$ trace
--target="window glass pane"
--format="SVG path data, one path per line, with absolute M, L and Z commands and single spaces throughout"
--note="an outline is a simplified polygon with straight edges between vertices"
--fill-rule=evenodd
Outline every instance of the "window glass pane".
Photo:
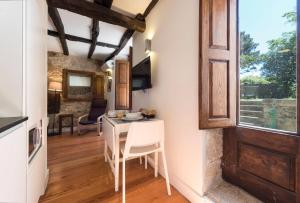
M 84 76 L 70 75 L 69 78 L 69 86 L 82 87 L 90 87 L 91 85 L 91 77 Z
M 242 124 L 267 128 L 289 131 L 296 131 L 296 4 L 296 0 L 239 0 L 240 57 L 240 123 Z

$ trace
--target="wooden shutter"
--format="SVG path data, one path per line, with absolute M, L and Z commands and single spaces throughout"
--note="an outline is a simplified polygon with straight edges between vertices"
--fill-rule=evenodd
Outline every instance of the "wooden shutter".
M 200 54 L 199 61 L 199 125 L 200 129 L 232 127 L 236 125 L 236 90 L 237 86 L 236 82 L 237 68 L 237 51 L 236 47 L 237 27 L 236 17 L 237 13 L 236 8 L 236 0 L 200 0 L 200 42 L 199 50 Z
M 104 76 L 102 75 L 96 75 L 94 79 L 95 80 L 94 83 L 94 95 L 93 97 L 95 98 L 104 99 Z
M 128 61 L 116 61 L 115 80 L 115 109 L 120 110 L 127 110 L 131 109 L 131 97 L 130 90 L 131 92 L 130 83 L 131 85 L 130 80 L 131 70 L 130 65 Z

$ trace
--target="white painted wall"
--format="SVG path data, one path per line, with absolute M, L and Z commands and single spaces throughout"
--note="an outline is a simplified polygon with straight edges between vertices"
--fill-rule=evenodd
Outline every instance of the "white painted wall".
M 25 109 L 25 113 L 29 118 L 28 123 L 28 130 L 35 125 L 40 126 L 40 120 L 42 120 L 43 126 L 43 143 L 42 147 L 28 167 L 27 182 L 27 203 L 37 203 L 40 196 L 44 193 L 47 177 L 47 110 L 47 19 L 47 8 L 46 1 L 36 0 L 26 0 L 25 9 L 25 48 L 24 52 L 26 53 L 25 58 L 25 78 L 26 84 Z
M 22 70 L 22 4 L 22 0 L 15 1 L 7 0 L 5 1 L 0 1 L 0 25 L 1 29 L 0 34 L 0 89 L 0 117 L 9 116 L 22 116 L 22 97 L 23 99 L 22 90 L 23 85 Z
M 168 166 L 172 184 L 182 193 L 193 202 L 201 202 L 200 197 L 206 193 L 204 180 L 206 163 L 207 137 L 220 132 L 215 130 L 207 131 L 202 131 L 198 130 L 198 51 L 199 41 L 198 37 L 199 29 L 199 0 L 161 0 L 152 11 L 146 20 L 147 24 L 147 30 L 142 34 L 136 33 L 133 38 L 133 63 L 135 65 L 146 57 L 145 52 L 145 38 L 151 39 L 152 43 L 152 51 L 151 55 L 152 67 L 152 82 L 153 88 L 145 91 L 145 93 L 141 91 L 133 92 L 133 109 L 137 110 L 142 107 L 155 108 L 158 113 L 158 117 L 165 121 L 166 150 Z

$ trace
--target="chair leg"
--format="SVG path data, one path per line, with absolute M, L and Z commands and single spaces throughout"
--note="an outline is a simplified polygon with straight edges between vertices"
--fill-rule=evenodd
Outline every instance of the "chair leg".
M 123 155 L 122 169 L 123 173 L 122 171 L 122 203 L 125 203 L 126 202 L 125 191 L 126 182 L 125 179 L 125 164 L 126 160 L 124 156 Z
M 167 192 L 170 197 L 171 193 L 170 185 L 168 172 L 166 160 L 164 149 L 162 151 L 162 156 L 164 168 L 166 183 L 167 188 Z
M 141 156 L 139 157 L 140 165 L 142 164 L 142 157 Z
M 156 151 L 154 155 L 156 157 L 154 158 L 155 164 L 154 168 L 155 170 L 155 177 L 158 177 L 158 152 Z
M 97 128 L 98 136 L 101 136 L 102 135 L 101 128 L 101 123 L 97 123 Z
M 77 129 L 78 135 L 82 134 L 81 133 L 81 128 L 80 124 L 78 124 Z
M 105 144 L 104 148 L 104 152 L 105 162 L 107 162 L 107 142 L 105 140 L 104 144 Z
M 144 158 L 145 158 L 145 169 L 149 168 L 148 167 L 148 158 L 146 154 Z

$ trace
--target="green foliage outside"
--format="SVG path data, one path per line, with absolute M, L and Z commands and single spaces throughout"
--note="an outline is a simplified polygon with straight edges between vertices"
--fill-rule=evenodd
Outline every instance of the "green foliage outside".
M 264 85 L 272 83 L 271 82 L 260 76 L 251 76 L 253 75 L 249 76 L 242 77 L 240 81 L 241 81 L 241 84 L 256 84 L 256 85 L 260 84 Z
M 242 73 L 249 72 L 255 70 L 256 70 L 256 66 L 261 63 L 260 56 L 260 51 L 258 51 L 256 50 L 259 44 L 254 42 L 253 38 L 251 38 L 250 34 L 246 34 L 245 32 L 241 32 L 240 35 L 240 65 Z
M 271 97 L 280 98 L 296 98 L 296 37 L 296 31 L 282 33 L 282 37 L 268 41 L 268 51 L 262 55 L 257 49 L 258 44 L 254 42 L 253 38 L 248 34 L 242 31 L 240 36 L 241 44 L 241 51 L 240 55 L 241 61 L 241 72 L 245 73 L 253 71 L 258 71 L 258 66 L 261 76 L 249 76 L 241 78 L 241 84 L 259 84 L 264 85 L 264 88 L 269 85 L 272 89 L 272 95 L 268 95 Z M 288 12 L 282 16 L 287 19 L 287 23 L 291 23 L 296 24 L 296 12 Z

